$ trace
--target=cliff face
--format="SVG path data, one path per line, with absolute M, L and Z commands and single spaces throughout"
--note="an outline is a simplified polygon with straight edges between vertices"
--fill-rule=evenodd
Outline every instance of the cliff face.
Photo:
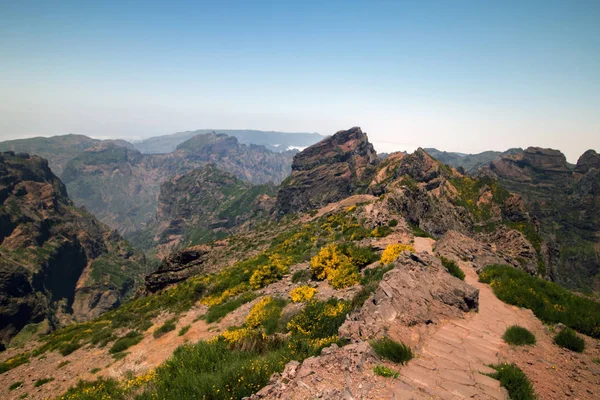
M 131 293 L 145 272 L 145 262 L 143 256 L 132 249 L 118 234 L 110 231 L 84 210 L 76 208 L 68 197 L 66 188 L 51 171 L 46 160 L 36 156 L 6 152 L 0 155 L 0 340 L 7 340 L 29 323 L 48 319 L 52 326 L 73 318 L 80 320 L 88 319 L 116 306 Z
M 148 228 L 139 234 L 143 236 L 152 236 L 150 245 L 146 243 L 145 247 L 158 247 L 161 254 L 167 250 L 182 245 L 189 246 L 224 237 L 249 221 L 253 224 L 258 223 L 272 211 L 274 204 L 275 187 L 271 185 L 253 185 L 239 179 L 233 174 L 221 171 L 213 164 L 209 164 L 204 167 L 171 179 L 161 185 L 156 216 Z
M 261 146 L 239 144 L 236 138 L 220 134 L 198 135 L 179 145 L 174 152 L 166 154 L 142 154 L 137 151 L 115 146 L 103 146 L 94 148 L 84 152 L 69 162 L 62 177 L 75 203 L 84 206 L 102 221 L 126 235 L 144 228 L 146 223 L 154 218 L 158 205 L 157 201 L 162 183 L 175 176 L 182 175 L 211 163 L 221 170 L 232 174 L 244 181 L 255 184 L 280 183 L 289 173 L 293 152 L 274 153 Z
M 317 208 L 331 202 L 337 201 L 365 190 L 371 180 L 378 162 L 377 155 L 366 134 L 357 126 L 346 131 L 340 131 L 303 151 L 295 156 L 292 165 L 292 174 L 283 182 L 277 197 L 277 210 L 279 214 L 303 211 Z
M 530 148 L 519 154 L 491 162 L 485 173 L 498 179 L 501 184 L 510 190 L 520 194 L 525 200 L 530 211 L 539 223 L 541 238 L 541 252 L 547 265 L 547 276 L 565 285 L 577 288 L 600 289 L 600 261 L 598 244 L 600 237 L 600 157 L 594 150 L 589 150 L 581 156 L 575 167 L 568 164 L 563 154 L 556 150 L 535 148 Z

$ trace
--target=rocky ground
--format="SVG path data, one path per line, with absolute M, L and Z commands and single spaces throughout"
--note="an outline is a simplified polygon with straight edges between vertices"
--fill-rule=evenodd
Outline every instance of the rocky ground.
M 587 349 L 583 354 L 574 353 L 552 344 L 553 329 L 542 324 L 531 311 L 508 305 L 498 300 L 489 286 L 478 282 L 473 263 L 460 261 L 459 265 L 466 275 L 466 283 L 479 290 L 479 311 L 466 313 L 463 317 L 445 319 L 429 329 L 416 325 L 409 334 L 417 342 L 415 358 L 403 367 L 379 360 L 366 341 L 358 341 L 342 348 L 335 346 L 325 349 L 321 356 L 305 360 L 303 364 L 289 363 L 281 376 L 275 376 L 270 385 L 262 390 L 256 398 L 283 399 L 383 399 L 507 399 L 508 395 L 499 382 L 485 375 L 494 371 L 487 365 L 505 362 L 517 364 L 529 377 L 540 399 L 597 399 L 600 383 L 600 366 L 593 361 L 600 353 L 598 341 L 586 337 Z M 525 327 L 535 334 L 538 342 L 535 346 L 515 347 L 507 345 L 501 338 L 507 327 L 515 324 Z M 372 367 L 382 364 L 400 371 L 398 378 L 383 378 L 373 374 Z M 406 337 L 405 325 L 397 320 L 388 327 L 387 332 L 392 338 Z M 431 251 L 431 240 L 417 239 L 417 247 Z

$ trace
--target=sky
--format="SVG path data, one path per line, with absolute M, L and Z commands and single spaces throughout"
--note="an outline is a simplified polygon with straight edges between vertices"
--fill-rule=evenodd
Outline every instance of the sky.
M 380 152 L 428 147 L 468 153 L 517 147 L 537 146 L 561 149 L 572 163 L 587 149 L 600 150 L 600 1 L 509 1 L 400 1 L 183 1 L 22 1 L 0 0 L 0 140 L 24 137 L 77 133 L 99 138 L 118 137 L 129 140 L 195 129 L 255 129 L 329 134 L 360 125 Z

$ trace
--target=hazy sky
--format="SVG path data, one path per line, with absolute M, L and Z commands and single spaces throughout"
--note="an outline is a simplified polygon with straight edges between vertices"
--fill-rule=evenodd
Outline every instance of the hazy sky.
M 239 128 L 330 133 L 357 125 L 363 127 L 379 151 L 428 147 L 467 152 L 535 145 L 561 149 L 573 163 L 586 148 L 600 149 L 600 0 L 522 1 L 280 1 L 265 2 L 191 1 L 187 2 L 119 1 L 0 1 L 0 139 L 70 133 L 130 139 L 202 128 Z

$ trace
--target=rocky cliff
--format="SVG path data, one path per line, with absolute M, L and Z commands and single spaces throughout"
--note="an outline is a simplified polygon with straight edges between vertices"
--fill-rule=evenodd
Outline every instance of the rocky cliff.
M 526 201 L 528 209 L 538 222 L 540 236 L 533 241 L 544 260 L 547 267 L 545 272 L 550 278 L 570 287 L 596 290 L 600 289 L 600 261 L 598 244 L 600 236 L 600 171 L 600 157 L 594 150 L 589 150 L 581 156 L 576 166 L 568 164 L 563 154 L 556 150 L 536 148 L 529 148 L 521 153 L 494 161 L 483 172 L 495 178 L 506 188 L 521 195 Z
M 159 247 L 160 253 L 181 245 L 189 246 L 225 237 L 247 223 L 254 226 L 271 213 L 274 205 L 275 186 L 269 184 L 261 185 L 253 185 L 239 179 L 233 174 L 221 171 L 213 164 L 209 164 L 202 168 L 194 170 L 187 174 L 172 178 L 161 185 L 156 216 L 148 228 L 131 236 L 152 236 L 150 243 L 145 243 L 142 247 Z M 139 244 L 137 238 L 134 244 Z
M 134 290 L 145 272 L 145 262 L 143 256 L 137 252 L 115 232 L 111 231 L 83 209 L 76 208 L 68 197 L 66 187 L 51 171 L 46 160 L 39 157 L 5 152 L 0 155 L 0 340 L 6 341 L 28 324 L 47 319 L 52 327 L 72 318 L 79 320 L 88 319 L 116 306 Z
M 340 131 L 303 151 L 295 156 L 292 165 L 292 173 L 282 184 L 277 197 L 277 210 L 280 215 L 318 208 L 328 203 L 337 201 L 365 190 L 371 180 L 378 162 L 377 155 L 366 134 L 358 126 L 345 131 Z
M 146 223 L 155 217 L 161 184 L 174 176 L 181 175 L 211 163 L 245 181 L 256 184 L 278 183 L 289 174 L 293 152 L 274 153 L 261 146 L 239 144 L 236 138 L 212 133 L 194 137 L 179 145 L 174 152 L 166 154 L 142 154 L 136 150 L 113 146 L 103 146 L 87 150 L 69 162 L 63 174 L 63 179 L 75 203 L 84 206 L 105 223 L 126 235 L 144 228 Z

